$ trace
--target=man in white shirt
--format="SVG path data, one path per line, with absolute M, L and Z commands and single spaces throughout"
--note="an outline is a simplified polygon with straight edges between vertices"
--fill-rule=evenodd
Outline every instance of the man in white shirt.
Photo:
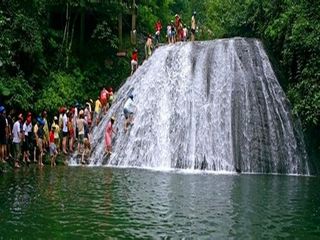
M 62 127 L 63 139 L 62 143 L 63 151 L 66 155 L 67 153 L 66 148 L 67 144 L 68 132 L 68 125 L 67 127 L 68 118 L 66 112 L 67 111 L 64 111 L 62 119 Z
M 14 123 L 12 132 L 13 138 L 14 157 L 15 163 L 15 167 L 17 168 L 21 167 L 19 165 L 19 160 L 21 152 L 21 146 L 20 148 L 21 140 L 23 137 L 22 129 L 21 128 L 21 124 L 23 120 L 23 118 L 22 114 L 19 114 L 18 119 L 15 123 Z
M 23 150 L 23 159 L 24 163 L 25 161 L 30 162 L 29 155 L 30 155 L 29 150 L 31 141 L 32 127 L 31 117 L 31 113 L 28 113 L 27 118 L 23 125 L 23 129 L 24 137 L 22 146 Z

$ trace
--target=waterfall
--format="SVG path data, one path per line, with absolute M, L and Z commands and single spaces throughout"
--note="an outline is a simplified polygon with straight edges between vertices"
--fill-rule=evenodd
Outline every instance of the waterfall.
M 180 168 L 235 172 L 303 174 L 309 174 L 308 162 L 301 131 L 294 122 L 289 103 L 277 79 L 261 42 L 255 39 L 233 38 L 202 42 L 177 43 L 159 47 L 149 60 L 145 61 L 118 91 L 116 99 L 109 111 L 93 131 L 92 152 L 89 165 L 99 165 L 164 169 Z M 109 159 L 104 159 L 104 134 L 107 123 L 111 116 L 117 117 L 113 128 L 118 131 L 113 140 L 112 154 Z M 131 91 L 137 108 L 134 117 L 134 124 L 128 132 L 124 133 L 124 122 L 123 105 Z

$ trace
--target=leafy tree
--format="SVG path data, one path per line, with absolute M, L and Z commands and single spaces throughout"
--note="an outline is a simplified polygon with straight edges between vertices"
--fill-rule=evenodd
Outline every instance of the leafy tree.
M 71 74 L 68 74 L 64 72 L 52 72 L 49 77 L 46 87 L 40 92 L 40 96 L 38 100 L 35 105 L 35 109 L 38 113 L 45 109 L 50 112 L 56 112 L 60 106 L 69 106 L 70 104 L 74 104 L 76 100 L 83 100 L 82 97 L 81 88 L 82 82 L 84 78 L 79 71 L 76 71 Z

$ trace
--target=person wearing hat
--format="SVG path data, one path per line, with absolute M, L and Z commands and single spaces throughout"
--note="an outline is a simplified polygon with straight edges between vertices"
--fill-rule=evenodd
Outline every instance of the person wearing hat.
M 135 108 L 135 105 L 133 101 L 133 94 L 131 93 L 128 98 L 124 105 L 124 109 L 123 109 L 125 117 L 125 121 L 124 128 L 125 132 L 127 132 L 128 126 L 132 124 L 133 120 L 133 108 Z
M 116 133 L 115 132 L 113 129 L 113 125 L 115 121 L 115 117 L 110 117 L 112 118 L 108 121 L 107 126 L 105 132 L 105 150 L 107 155 L 111 155 L 112 147 L 112 133 Z
M 20 167 L 19 162 L 20 157 L 21 153 L 21 141 L 23 138 L 23 132 L 21 126 L 23 119 L 23 115 L 21 114 L 18 115 L 18 120 L 14 123 L 12 131 L 13 139 L 13 145 L 14 155 L 15 167 L 18 168 Z
M 132 51 L 131 62 L 131 75 L 133 75 L 133 73 L 137 70 L 138 66 L 138 50 L 136 49 L 134 49 L 133 53 Z
M 91 104 L 93 103 L 91 98 L 87 103 L 86 101 L 85 108 L 87 109 L 90 114 L 91 114 L 92 110 L 92 108 Z
M 4 163 L 6 162 L 5 159 L 5 152 L 7 141 L 7 123 L 5 115 L 5 110 L 4 106 L 0 106 L 0 161 Z
M 196 18 L 195 20 L 196 13 L 194 10 L 191 20 L 191 41 L 195 41 L 196 23 Z
M 59 149 L 60 143 L 60 138 L 59 134 L 60 132 L 60 128 L 58 122 L 59 124 L 58 119 L 58 117 L 56 116 L 54 116 L 53 122 L 51 128 L 52 129 L 54 129 L 54 142 L 57 148 L 58 153 L 61 150 Z

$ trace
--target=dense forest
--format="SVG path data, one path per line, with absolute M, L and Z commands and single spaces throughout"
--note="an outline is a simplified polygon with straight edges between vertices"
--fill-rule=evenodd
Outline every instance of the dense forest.
M 173 19 L 176 13 L 180 15 L 185 24 L 189 25 L 193 10 L 197 12 L 197 40 L 204 40 L 237 36 L 255 37 L 263 40 L 284 89 L 291 103 L 295 114 L 300 117 L 304 129 L 307 133 L 316 136 L 320 131 L 320 4 L 311 0 L 248 0 L 244 1 L 230 0 L 116 0 L 3 0 L 0 4 L 0 102 L 8 107 L 37 112 L 45 108 L 50 112 L 54 112 L 62 105 L 96 98 L 99 91 L 103 86 L 112 86 L 116 90 L 130 73 L 129 59 L 132 48 L 137 48 L 143 52 L 145 38 L 148 33 L 154 33 L 154 24 L 159 18 L 164 26 Z M 165 42 L 165 30 L 160 38 Z M 143 59 L 143 54 L 139 54 L 139 61 Z M 312 137 L 316 143 L 320 138 Z M 126 56 L 116 56 L 119 52 Z

